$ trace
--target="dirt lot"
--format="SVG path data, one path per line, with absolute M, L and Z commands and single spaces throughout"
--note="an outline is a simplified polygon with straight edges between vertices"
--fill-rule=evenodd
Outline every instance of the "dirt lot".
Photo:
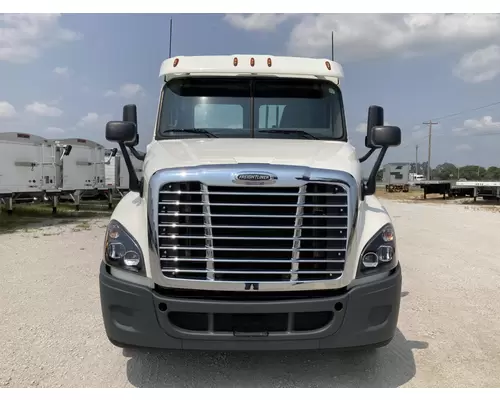
M 397 336 L 389 346 L 369 355 L 336 354 L 330 351 L 282 353 L 229 353 L 121 351 L 108 342 L 102 325 L 98 289 L 98 268 L 106 219 L 102 218 L 83 222 L 61 224 L 43 229 L 23 229 L 14 233 L 0 233 L 1 274 L 0 301 L 2 309 L 0 387 L 120 387 L 124 386 L 203 387 L 305 387 L 309 386 L 322 387 L 500 387 L 500 322 L 498 307 L 500 300 L 500 262 L 494 251 L 500 226 L 500 214 L 439 202 L 418 204 L 383 200 L 395 222 L 403 267 L 403 299 Z

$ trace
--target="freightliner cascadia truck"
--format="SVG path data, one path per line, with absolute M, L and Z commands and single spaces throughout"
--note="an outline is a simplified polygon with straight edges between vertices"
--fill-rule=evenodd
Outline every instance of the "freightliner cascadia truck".
M 359 159 L 349 141 L 339 80 L 344 77 L 341 65 L 331 60 L 260 55 L 225 55 L 221 56 L 180 56 L 163 61 L 160 71 L 162 84 L 152 140 L 143 154 L 136 147 L 139 141 L 136 105 L 124 105 L 122 120 L 107 122 L 106 139 L 118 143 L 130 172 L 130 192 L 116 205 L 105 234 L 103 257 L 100 269 L 100 297 L 105 330 L 110 342 L 119 347 L 214 350 L 270 350 L 375 348 L 387 345 L 395 334 L 399 313 L 402 277 L 394 228 L 388 213 L 375 196 L 377 172 L 389 147 L 401 144 L 401 129 L 384 125 L 383 107 L 369 106 L 367 119 L 366 154 Z M 361 164 L 375 153 L 376 159 L 368 179 L 362 179 Z M 144 160 L 142 179 L 138 179 L 131 162 L 131 156 Z

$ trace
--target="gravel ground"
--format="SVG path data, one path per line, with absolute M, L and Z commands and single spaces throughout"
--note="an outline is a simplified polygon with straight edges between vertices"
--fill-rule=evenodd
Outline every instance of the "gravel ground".
M 500 263 L 492 251 L 500 225 L 500 214 L 468 209 L 461 205 L 415 204 L 384 201 L 395 222 L 403 267 L 403 296 L 397 336 L 389 346 L 367 355 L 336 354 L 330 351 L 282 353 L 220 353 L 147 351 L 124 351 L 111 345 L 106 338 L 101 319 L 98 286 L 98 269 L 106 220 L 92 220 L 89 226 L 73 224 L 0 235 L 1 272 L 0 301 L 2 310 L 0 364 L 0 387 L 182 387 L 186 386 L 207 387 L 305 387 L 309 386 L 330 387 L 500 387 L 500 321 L 498 310 L 500 299 Z

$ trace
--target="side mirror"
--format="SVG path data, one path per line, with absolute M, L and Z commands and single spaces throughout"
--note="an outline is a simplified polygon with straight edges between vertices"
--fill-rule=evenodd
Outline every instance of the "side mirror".
M 65 156 L 69 156 L 72 150 L 72 145 L 67 145 L 64 150 L 64 151 L 63 155 Z
M 378 147 L 393 147 L 401 145 L 401 130 L 399 127 L 391 126 L 376 126 L 372 128 L 370 137 L 371 143 Z
M 125 122 L 130 122 L 134 124 L 136 128 L 136 135 L 134 140 L 129 142 L 129 140 L 125 143 L 127 147 L 134 147 L 138 145 L 139 143 L 139 138 L 137 124 L 137 106 L 134 104 L 128 104 L 123 107 L 123 115 L 122 120 Z
M 134 140 L 130 142 L 125 142 L 126 146 L 132 148 L 138 145 L 139 143 L 139 136 L 136 132 L 135 138 Z
M 119 142 L 123 143 L 132 142 L 136 140 L 136 126 L 133 122 L 115 121 L 111 121 L 106 124 L 106 128 L 105 135 L 107 140 L 113 142 Z
M 117 153 L 118 149 L 117 148 L 113 148 L 110 155 L 111 157 L 115 157 Z
M 381 147 L 373 142 L 372 133 L 374 127 L 380 127 L 384 125 L 384 109 L 379 106 L 374 105 L 369 107 L 368 113 L 367 124 L 367 134 L 365 140 L 365 146 L 369 148 L 376 148 Z
M 359 159 L 360 162 L 364 162 L 379 148 L 380 152 L 372 168 L 369 178 L 364 183 L 362 189 L 362 199 L 369 195 L 373 195 L 376 191 L 376 176 L 381 166 L 382 162 L 389 147 L 399 146 L 401 143 L 401 128 L 393 126 L 384 126 L 384 111 L 382 107 L 378 106 L 370 106 L 368 111 L 367 128 L 367 133 L 365 139 L 365 146 L 370 149 L 367 154 Z

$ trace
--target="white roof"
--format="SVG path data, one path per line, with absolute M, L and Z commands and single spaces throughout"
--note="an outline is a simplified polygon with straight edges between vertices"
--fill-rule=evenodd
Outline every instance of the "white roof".
M 26 133 L 18 132 L 0 132 L 0 141 L 19 142 L 28 142 L 40 144 L 47 143 L 46 139 L 40 136 Z
M 231 76 L 256 74 L 270 76 L 297 77 L 327 79 L 333 81 L 338 84 L 340 78 L 343 78 L 343 68 L 339 63 L 326 59 L 305 58 L 299 57 L 286 57 L 267 55 L 219 55 L 215 56 L 180 56 L 167 59 L 162 63 L 159 76 L 168 81 L 178 76 L 187 75 Z M 251 59 L 255 60 L 252 67 Z
M 97 148 L 103 148 L 105 147 L 98 143 L 88 139 L 78 138 L 69 138 L 65 139 L 54 139 L 52 140 L 53 142 L 57 142 L 64 145 L 74 145 L 86 147 Z

